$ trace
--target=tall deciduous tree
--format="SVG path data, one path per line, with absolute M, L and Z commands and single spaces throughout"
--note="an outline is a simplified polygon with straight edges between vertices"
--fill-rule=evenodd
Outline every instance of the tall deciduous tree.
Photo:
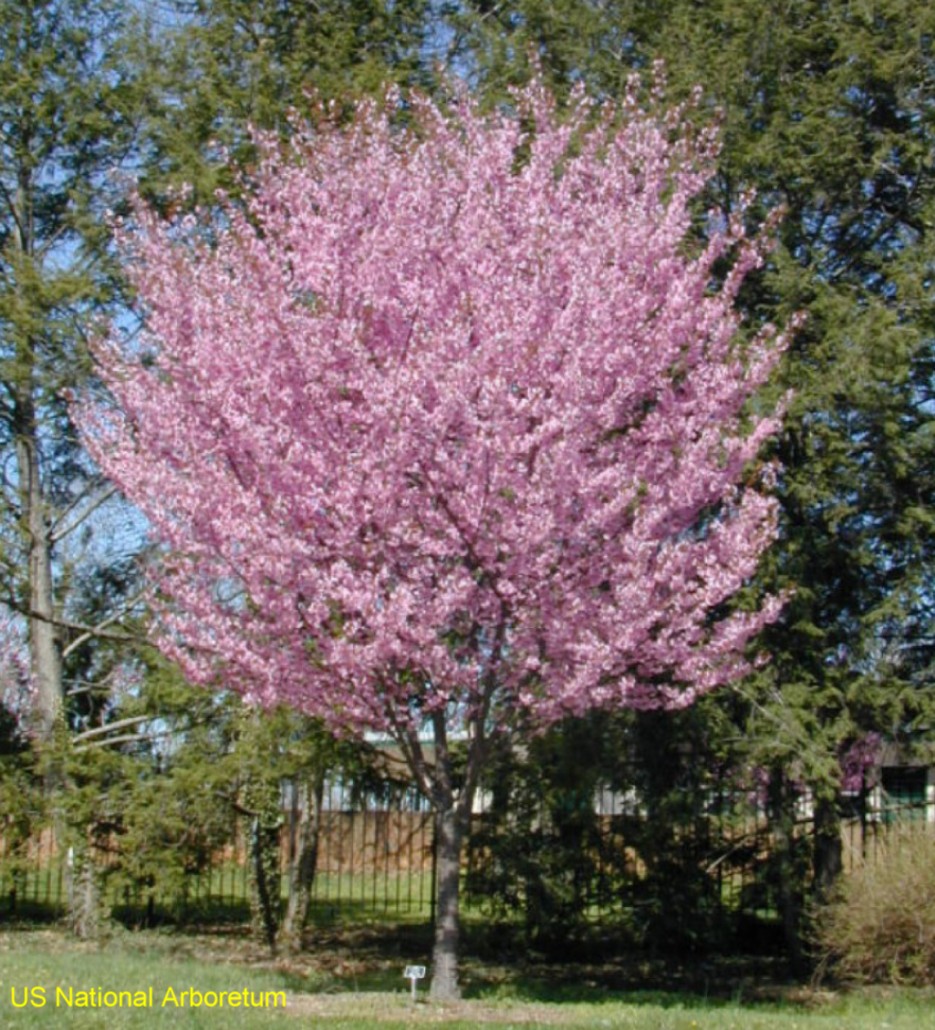
M 146 332 L 129 347 L 117 331 L 97 351 L 115 405 L 89 405 L 81 416 L 88 445 L 103 468 L 142 509 L 172 555 L 161 572 L 161 647 L 202 684 L 224 683 L 263 703 L 283 702 L 325 717 L 336 730 L 390 733 L 436 813 L 439 866 L 433 993 L 457 995 L 459 855 L 478 779 L 492 742 L 525 714 L 540 724 L 599 706 L 678 708 L 748 670 L 743 648 L 780 605 L 727 613 L 723 606 L 750 576 L 774 532 L 774 503 L 757 488 L 756 455 L 778 419 L 743 415 L 744 403 L 765 380 L 783 348 L 772 329 L 743 341 L 733 301 L 762 248 L 745 237 L 741 218 L 711 221 L 704 246 L 690 243 L 691 205 L 713 167 L 714 133 L 679 132 L 682 111 L 661 122 L 641 113 L 634 95 L 601 113 L 577 93 L 565 118 L 539 83 L 514 97 L 515 110 L 484 118 L 468 97 L 457 98 L 450 118 L 419 96 L 405 103 L 407 129 L 396 123 L 394 108 L 363 104 L 345 130 L 322 117 L 317 130 L 297 130 L 288 148 L 265 138 L 247 209 L 166 224 L 142 206 L 121 236 L 145 317 Z
M 0 4 L 0 314 L 0 558 L 3 574 L 3 601 L 26 618 L 36 702 L 33 727 L 39 739 L 48 739 L 63 710 L 63 668 L 89 638 L 89 628 L 72 599 L 82 593 L 113 604 L 116 572 L 98 579 L 93 589 L 74 571 L 81 535 L 90 532 L 86 518 L 112 495 L 83 458 L 61 393 L 91 372 L 84 339 L 89 318 L 108 309 L 115 297 L 115 277 L 107 258 L 108 238 L 102 214 L 110 191 L 106 175 L 126 159 L 135 128 L 131 115 L 137 90 L 137 72 L 126 65 L 118 39 L 122 28 L 121 5 L 105 0 L 17 0 Z M 121 543 L 118 530 L 110 547 Z

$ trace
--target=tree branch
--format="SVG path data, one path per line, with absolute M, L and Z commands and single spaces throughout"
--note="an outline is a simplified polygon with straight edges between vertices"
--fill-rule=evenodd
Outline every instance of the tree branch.
M 57 543 L 70 533 L 76 529 L 96 510 L 117 493 L 116 487 L 108 485 L 95 497 L 90 501 L 85 509 L 70 523 L 63 525 L 78 508 L 84 499 L 90 494 L 91 490 L 86 491 L 53 522 L 50 531 L 50 540 L 53 544 Z
M 62 657 L 65 658 L 90 639 L 107 639 L 119 642 L 138 643 L 144 641 L 145 637 L 120 633 L 106 633 L 106 628 L 116 622 L 126 614 L 129 610 L 133 606 L 145 596 L 147 590 L 142 590 L 133 597 L 129 599 L 119 611 L 115 612 L 94 627 L 76 623 L 57 623 L 65 628 L 80 631 L 80 635 L 63 648 Z
M 93 737 L 97 737 L 115 730 L 123 729 L 129 726 L 137 725 L 155 719 L 153 715 L 144 715 L 128 717 L 117 721 L 83 731 L 72 738 L 74 743 L 82 743 Z
M 95 748 L 127 743 L 143 742 L 171 736 L 172 731 L 167 729 L 143 734 L 128 734 L 115 737 L 94 740 L 74 748 L 74 753 L 84 753 Z

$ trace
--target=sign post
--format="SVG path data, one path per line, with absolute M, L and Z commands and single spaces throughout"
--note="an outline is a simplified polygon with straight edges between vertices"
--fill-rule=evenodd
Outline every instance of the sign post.
M 407 965 L 404 971 L 404 977 L 410 980 L 411 988 L 411 1000 L 416 1003 L 417 997 L 417 982 L 425 977 L 426 973 L 426 967 L 417 965 Z

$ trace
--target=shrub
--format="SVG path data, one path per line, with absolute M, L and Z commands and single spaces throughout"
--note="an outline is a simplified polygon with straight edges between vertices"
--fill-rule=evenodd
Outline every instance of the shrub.
M 873 850 L 843 881 L 836 898 L 818 913 L 816 935 L 822 968 L 832 968 L 842 979 L 866 982 L 883 982 L 923 986 L 935 984 L 935 832 L 932 827 L 916 824 L 891 828 Z

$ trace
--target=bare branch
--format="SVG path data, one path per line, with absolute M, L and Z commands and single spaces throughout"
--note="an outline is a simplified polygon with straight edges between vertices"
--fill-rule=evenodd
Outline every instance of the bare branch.
M 113 731 L 151 721 L 155 718 L 152 714 L 128 717 L 100 726 L 86 730 L 74 736 L 73 741 L 77 743 L 83 743 L 91 738 L 100 736 Z
M 142 734 L 128 734 L 115 737 L 93 740 L 81 746 L 74 748 L 74 753 L 84 753 L 98 747 L 104 747 L 118 744 L 143 742 L 171 736 L 172 730 L 163 730 Z
M 145 596 L 146 589 L 140 591 L 126 602 L 121 609 L 113 613 L 95 626 L 90 626 L 74 623 L 58 623 L 65 628 L 80 631 L 80 635 L 73 640 L 63 649 L 62 656 L 65 658 L 89 640 L 99 638 L 131 643 L 140 642 L 146 638 L 136 635 L 111 633 L 107 632 L 107 627 L 114 624 Z
M 58 542 L 85 522 L 90 515 L 118 492 L 113 485 L 108 485 L 87 503 L 86 507 L 82 510 L 71 520 L 73 514 L 92 492 L 91 488 L 83 493 L 54 521 L 50 534 L 50 540 L 53 544 Z

